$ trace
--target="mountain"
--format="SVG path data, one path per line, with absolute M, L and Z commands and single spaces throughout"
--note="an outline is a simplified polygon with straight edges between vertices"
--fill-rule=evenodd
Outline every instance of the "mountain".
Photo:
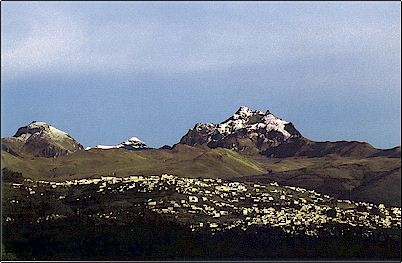
M 376 153 L 369 157 L 382 157 L 380 156 L 386 157 L 401 158 L 401 146 L 398 146 L 390 149 L 386 149 Z
M 167 173 L 185 177 L 224 178 L 228 179 L 235 178 L 250 182 L 278 182 L 285 185 L 298 186 L 339 197 L 361 201 L 368 200 L 372 202 L 400 206 L 401 189 L 400 156 L 400 147 L 385 150 L 377 149 L 367 143 L 354 141 L 322 142 L 315 142 L 306 138 L 289 122 L 285 121 L 269 112 L 253 111 L 246 107 L 241 107 L 234 115 L 220 124 L 198 124 L 183 137 L 180 142 L 172 147 L 166 145 L 158 149 L 152 149 L 139 139 L 134 137 L 115 146 L 99 146 L 82 151 L 82 146 L 65 133 L 45 123 L 35 122 L 19 129 L 13 137 L 2 139 L 2 166 L 16 172 L 22 173 L 24 177 L 40 179 L 45 178 L 55 180 L 89 178 L 111 175 L 123 176 L 136 175 L 152 175 Z M 54 159 L 34 158 L 35 156 L 44 157 L 59 157 Z
M 401 177 L 400 169 L 401 163 L 401 155 L 400 146 L 390 149 L 377 149 L 368 143 L 355 141 L 317 142 L 304 137 L 294 126 L 291 122 L 286 121 L 274 115 L 269 111 L 263 112 L 242 106 L 235 114 L 220 124 L 198 123 L 181 138 L 180 143 L 200 148 L 226 148 L 231 149 L 256 162 L 266 173 L 260 174 L 243 176 L 242 180 L 262 183 L 275 181 L 284 184 L 312 189 L 341 198 L 346 198 L 358 201 L 369 201 L 386 204 L 400 206 L 401 191 L 400 187 Z
M 307 139 L 296 129 L 292 123 L 284 120 L 274 115 L 269 111 L 264 112 L 257 110 L 252 110 L 247 107 L 243 106 L 228 119 L 219 124 L 203 123 L 198 123 L 181 138 L 180 143 L 195 146 L 202 145 L 212 148 L 227 148 L 247 154 L 259 154 L 270 157 L 283 158 L 295 156 L 318 157 L 322 157 L 333 154 L 344 157 L 359 157 L 363 158 L 373 156 L 393 157 L 400 158 L 400 148 L 391 149 L 385 150 L 377 149 L 367 143 L 354 141 L 321 142 L 317 142 Z
M 131 138 L 115 146 L 96 145 L 95 149 L 101 149 L 105 150 L 110 149 L 116 149 L 120 148 L 130 150 L 149 149 L 150 149 L 143 141 L 136 137 L 131 137 Z M 94 148 L 88 147 L 84 150 L 89 150 Z
M 332 142 L 328 141 L 322 142 L 317 142 L 309 140 L 305 138 L 292 138 L 285 143 L 284 143 L 275 147 L 272 147 L 261 152 L 261 154 L 272 157 L 283 158 L 294 156 L 321 157 L 333 154 L 344 157 L 360 157 L 362 158 L 379 155 L 378 156 L 396 157 L 395 154 L 388 154 L 385 152 L 381 154 L 384 150 L 374 148 L 373 146 L 365 142 L 351 141 L 340 141 Z
M 263 151 L 269 148 L 277 146 L 285 142 L 291 138 L 301 138 L 302 136 L 298 130 L 296 130 L 292 123 L 283 120 L 277 117 L 268 111 L 266 112 L 258 111 L 253 111 L 247 107 L 241 106 L 231 117 L 219 124 L 203 123 L 197 123 L 194 128 L 189 130 L 188 133 L 181 138 L 180 143 L 193 146 L 200 145 L 205 145 L 211 148 L 215 148 L 219 147 L 232 149 L 240 152 L 245 151 L 250 152 L 256 152 Z
M 13 155 L 22 157 L 26 156 L 43 157 L 51 158 L 69 154 L 77 151 L 83 149 L 82 145 L 80 144 L 73 138 L 65 132 L 58 129 L 44 122 L 33 121 L 26 126 L 19 128 L 14 136 L 1 139 L 2 149 L 7 152 Z

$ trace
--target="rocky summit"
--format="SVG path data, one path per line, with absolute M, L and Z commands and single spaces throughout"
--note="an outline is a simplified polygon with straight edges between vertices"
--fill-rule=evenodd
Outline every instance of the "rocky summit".
M 298 156 L 315 157 L 321 157 L 332 155 L 347 157 L 355 157 L 362 158 L 380 156 L 400 158 L 400 147 L 386 150 L 377 149 L 365 142 L 350 141 L 322 142 L 317 142 L 306 138 L 296 129 L 292 123 L 284 120 L 276 116 L 269 111 L 264 112 L 257 110 L 253 110 L 242 105 L 231 117 L 219 124 L 203 123 L 198 123 L 181 138 L 180 143 L 192 146 L 206 146 L 210 148 L 226 148 L 247 154 L 259 154 L 270 157 L 282 158 Z
M 287 141 L 292 138 L 302 138 L 301 133 L 295 128 L 291 122 L 288 122 L 274 115 L 269 111 L 264 112 L 257 110 L 252 110 L 242 105 L 231 117 L 219 124 L 203 123 L 198 123 L 183 136 L 179 143 L 193 146 L 200 145 L 206 145 L 211 148 L 215 148 L 220 147 L 232 149 L 238 151 L 264 151 L 271 147 L 275 147 Z
M 19 128 L 14 136 L 2 139 L 2 148 L 6 151 L 14 155 L 21 156 L 25 155 L 39 157 L 55 157 L 75 152 L 83 148 L 81 144 L 80 144 L 68 134 L 44 122 L 33 121 L 26 126 Z

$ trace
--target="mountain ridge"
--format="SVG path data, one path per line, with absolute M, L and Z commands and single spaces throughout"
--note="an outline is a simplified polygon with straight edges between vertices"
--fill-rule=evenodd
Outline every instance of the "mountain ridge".
M 194 137 L 189 136 L 171 147 L 166 145 L 158 149 L 147 148 L 145 143 L 134 137 L 115 146 L 92 148 L 86 150 L 68 134 L 41 122 L 18 129 L 14 137 L 2 138 L 2 166 L 21 173 L 28 178 L 44 178 L 53 180 L 91 178 L 114 174 L 123 177 L 135 174 L 151 175 L 165 173 L 175 174 L 179 176 L 206 177 L 242 178 L 247 181 L 276 181 L 312 189 L 337 196 L 344 197 L 349 194 L 376 202 L 400 205 L 401 190 L 396 186 L 400 185 L 400 146 L 383 150 L 375 148 L 367 143 L 355 141 L 315 142 L 304 137 L 292 124 L 277 117 L 270 112 L 255 111 L 242 107 L 232 116 L 223 122 L 223 126 L 211 124 L 196 124 L 193 129 Z
M 205 123 L 198 123 L 183 136 L 178 143 L 193 146 L 205 146 L 212 149 L 219 148 L 228 148 L 247 155 L 263 155 L 267 157 L 284 158 L 293 156 L 322 157 L 333 154 L 345 157 L 356 157 L 363 158 L 384 156 L 382 157 L 401 158 L 400 145 L 387 149 L 377 149 L 367 142 L 353 141 L 314 141 L 303 136 L 292 123 L 284 120 L 276 116 L 269 111 L 252 110 L 245 106 L 241 106 L 234 114 L 219 124 Z M 56 157 L 84 149 L 83 146 L 68 134 L 44 122 L 33 121 L 29 124 L 18 129 L 14 136 L 1 139 L 2 149 L 16 156 L 50 157 Z M 94 147 L 86 147 L 85 149 L 109 149 L 118 148 L 129 150 L 150 149 L 145 143 L 135 136 L 117 145 L 113 146 L 98 145 Z M 160 148 L 171 149 L 171 146 L 166 145 Z
M 400 157 L 400 145 L 390 149 L 377 149 L 367 142 L 351 141 L 315 141 L 308 139 L 301 134 L 292 123 L 284 120 L 274 115 L 268 110 L 265 113 L 259 110 L 252 110 L 242 105 L 233 115 L 224 121 L 218 124 L 206 123 L 198 123 L 181 138 L 179 143 L 194 146 L 201 145 L 205 145 L 211 148 L 227 148 L 247 154 L 260 154 L 268 157 L 285 158 L 295 156 L 318 157 L 334 154 L 346 157 L 359 157 L 363 158 L 373 156 L 384 156 L 397 158 Z

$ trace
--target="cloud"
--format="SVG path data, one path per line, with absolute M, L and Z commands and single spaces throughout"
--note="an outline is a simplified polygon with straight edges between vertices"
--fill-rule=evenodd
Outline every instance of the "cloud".
M 2 70 L 6 77 L 38 72 L 124 72 L 128 73 L 143 72 L 156 72 L 162 74 L 220 70 L 226 68 L 268 64 L 272 65 L 311 58 L 338 55 L 342 56 L 359 55 L 383 59 L 382 64 L 390 58 L 400 57 L 400 24 L 395 20 L 389 21 L 378 18 L 364 18 L 333 16 L 317 16 L 306 12 L 282 18 L 267 7 L 260 12 L 242 5 L 234 5 L 224 13 L 218 13 L 226 9 L 211 8 L 213 14 L 220 14 L 215 17 L 208 13 L 208 8 L 204 8 L 203 12 L 182 18 L 177 14 L 177 18 L 173 21 L 163 14 L 147 17 L 146 11 L 143 15 L 136 8 L 135 19 L 127 15 L 109 20 L 91 20 L 91 16 L 84 12 L 76 14 L 67 8 L 59 8 L 55 6 L 44 8 L 40 5 L 24 18 L 31 27 L 25 32 L 21 32 L 18 37 L 10 38 L 8 33 L 14 28 L 5 28 L 2 61 Z M 256 18 L 246 16 L 241 10 L 250 11 Z M 184 5 L 188 9 L 192 5 Z M 199 19 L 204 16 L 209 19 Z
M 8 39 L 7 33 L 4 36 L 6 44 L 2 42 L 2 70 L 6 76 L 10 75 L 16 75 L 33 72 L 48 71 L 61 69 L 68 70 L 79 62 L 80 48 L 83 47 L 86 41 L 86 37 L 79 24 L 74 21 L 63 13 L 56 10 L 43 10 L 37 13 L 25 22 L 30 26 L 28 32 L 18 39 Z M 10 27 L 5 30 L 12 30 Z

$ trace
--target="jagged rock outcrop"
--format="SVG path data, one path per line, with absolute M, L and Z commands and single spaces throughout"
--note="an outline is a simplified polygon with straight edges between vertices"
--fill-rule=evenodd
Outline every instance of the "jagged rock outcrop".
M 292 123 L 283 120 L 277 117 L 270 112 L 253 111 L 243 105 L 235 114 L 225 121 L 219 124 L 204 123 L 197 123 L 194 128 L 189 130 L 187 134 L 180 140 L 180 144 L 185 144 L 193 146 L 200 145 L 206 145 L 211 148 L 218 148 L 216 147 L 229 148 L 238 151 L 256 151 L 260 152 L 272 147 L 277 146 L 292 138 L 302 138 L 301 133 L 294 127 Z

